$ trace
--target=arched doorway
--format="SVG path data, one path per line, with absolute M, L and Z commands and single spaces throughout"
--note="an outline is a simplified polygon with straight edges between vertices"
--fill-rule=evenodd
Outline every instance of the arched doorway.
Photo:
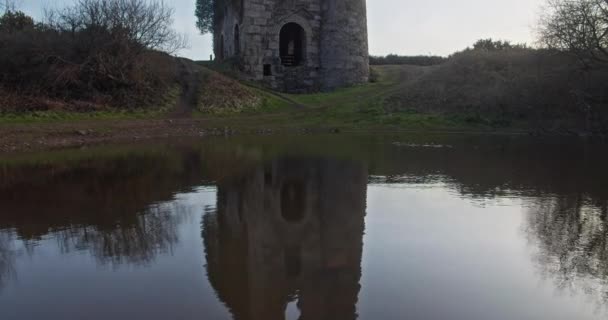
M 283 26 L 280 32 L 280 56 L 283 65 L 289 67 L 302 65 L 305 59 L 306 35 L 304 30 L 298 23 L 288 23 Z
M 239 26 L 240 25 L 236 24 L 234 30 L 234 51 L 235 55 L 241 54 L 240 53 L 240 31 Z

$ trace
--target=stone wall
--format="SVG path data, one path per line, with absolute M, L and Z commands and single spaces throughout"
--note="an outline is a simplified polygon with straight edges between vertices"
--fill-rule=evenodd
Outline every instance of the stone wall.
M 244 34 L 246 51 L 243 52 L 242 61 L 245 72 L 250 75 L 251 79 L 263 82 L 268 86 L 275 89 L 288 92 L 302 92 L 313 91 L 319 88 L 319 38 L 321 21 L 320 8 L 317 0 L 291 0 L 283 1 L 261 0 L 248 0 L 245 6 Z M 280 31 L 283 26 L 292 22 L 301 26 L 305 33 L 305 40 L 304 61 L 301 66 L 291 67 L 286 67 L 281 64 L 280 49 Z M 264 75 L 264 65 L 269 65 L 271 73 L 270 75 Z
M 228 58 L 236 55 L 244 78 L 260 82 L 276 90 L 299 93 L 326 90 L 368 81 L 369 72 L 366 12 L 365 0 L 242 0 L 242 12 L 237 12 L 237 6 L 230 3 L 239 0 L 227 0 L 229 4 L 224 8 L 224 13 L 216 28 L 216 56 Z M 305 34 L 303 62 L 296 66 L 284 66 L 281 59 L 280 48 L 280 34 L 283 27 L 290 23 L 295 23 L 303 29 Z M 240 30 L 240 50 L 238 54 L 234 47 L 234 27 L 238 22 Z M 223 52 L 219 44 L 223 38 Z
M 324 0 L 322 5 L 323 17 L 323 26 L 321 32 L 321 42 L 322 86 L 324 90 L 330 90 L 338 87 L 368 82 L 369 76 L 369 61 L 366 4 L 366 0 Z
M 221 12 L 221 16 L 216 23 L 213 38 L 214 52 L 217 60 L 219 61 L 234 56 L 234 26 L 239 23 L 237 8 L 233 7 L 232 2 L 228 1 L 220 10 Z

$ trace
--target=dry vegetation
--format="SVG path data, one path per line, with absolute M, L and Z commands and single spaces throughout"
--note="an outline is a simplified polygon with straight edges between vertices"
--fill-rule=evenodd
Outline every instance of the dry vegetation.
M 405 65 L 428 66 L 437 65 L 445 62 L 447 58 L 439 56 L 428 56 L 424 55 L 414 56 L 404 56 L 393 54 L 389 54 L 385 56 L 370 56 L 370 65 Z
M 252 110 L 260 106 L 262 99 L 259 95 L 251 89 L 237 83 L 232 79 L 217 72 L 210 72 L 205 78 L 202 84 L 200 97 L 197 106 L 198 110 L 205 113 L 237 113 L 246 110 Z
M 348 125 L 392 125 L 400 129 L 411 129 L 412 119 L 434 119 L 462 126 L 517 129 L 606 135 L 608 128 L 608 0 L 549 0 L 539 31 L 540 49 L 488 39 L 479 41 L 470 48 L 449 57 L 406 57 L 393 55 L 371 58 L 373 64 L 407 64 L 398 67 L 396 79 L 382 79 L 382 71 L 391 67 L 372 67 L 372 84 L 329 93 L 293 96 L 298 105 L 309 106 L 303 112 L 285 113 L 285 123 Z M 231 78 L 235 70 L 223 70 L 221 65 L 212 66 L 227 75 L 213 72 L 182 59 L 175 59 L 169 54 L 184 45 L 182 38 L 172 30 L 172 9 L 161 2 L 152 0 L 77 0 L 75 5 L 48 11 L 44 20 L 40 23 L 9 6 L 0 18 L 0 114 L 44 110 L 91 111 L 109 108 L 132 109 L 167 105 L 166 96 L 175 96 L 181 87 L 182 96 L 177 103 L 180 115 L 190 115 L 194 109 L 207 114 L 240 113 L 247 110 L 267 111 L 271 105 L 288 104 L 286 99 L 269 99 L 267 94 L 239 83 Z M 213 1 L 203 0 L 197 2 L 199 13 L 208 11 Z M 209 31 L 211 15 L 199 28 Z M 268 126 L 266 118 L 259 126 Z
M 537 50 L 520 47 L 510 47 L 503 49 L 469 49 L 454 55 L 445 63 L 438 66 L 401 91 L 386 99 L 385 108 L 388 112 L 401 112 L 441 114 L 458 117 L 467 122 L 488 124 L 497 127 L 504 127 L 521 125 L 549 131 L 604 132 L 608 126 L 608 70 L 604 68 L 584 69 L 580 67 L 576 58 L 558 51 L 550 50 Z
M 173 9 L 160 0 L 78 0 L 70 6 L 48 10 L 42 22 L 38 22 L 9 5 L 0 17 L 0 113 L 22 113 L 36 111 L 68 111 L 87 112 L 103 110 L 139 110 L 180 109 L 168 114 L 188 115 L 196 108 L 203 112 L 230 112 L 248 110 L 258 107 L 262 98 L 255 92 L 231 79 L 205 69 L 185 59 L 177 59 L 170 55 L 186 45 L 184 38 L 173 30 Z M 179 88 L 183 96 L 176 101 Z
M 93 110 L 110 106 L 124 108 L 146 107 L 155 104 L 175 83 L 175 62 L 169 53 L 183 45 L 182 38 L 171 29 L 173 11 L 161 2 L 138 0 L 80 0 L 71 6 L 60 9 L 49 10 L 43 22 L 38 22 L 18 11 L 7 10 L 0 19 L 0 95 L 0 108 L 4 111 L 23 111 L 56 109 L 84 111 Z

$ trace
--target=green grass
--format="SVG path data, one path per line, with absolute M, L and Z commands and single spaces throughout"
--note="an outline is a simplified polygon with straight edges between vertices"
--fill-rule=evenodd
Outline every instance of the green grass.
M 487 120 L 471 121 L 472 117 L 460 116 L 451 116 L 429 113 L 419 113 L 407 111 L 391 112 L 386 109 L 385 99 L 405 89 L 408 82 L 415 81 L 417 75 L 425 72 L 430 67 L 396 66 L 379 66 L 373 68 L 378 80 L 374 82 L 336 90 L 331 92 L 308 94 L 277 94 L 251 83 L 243 83 L 260 97 L 259 107 L 208 113 L 194 110 L 193 117 L 204 121 L 204 126 L 215 127 L 227 126 L 245 131 L 259 129 L 337 128 L 346 131 L 479 131 L 494 130 L 493 121 Z M 167 117 L 167 106 L 157 110 L 119 111 L 109 111 L 89 113 L 76 113 L 38 112 L 27 114 L 0 116 L 0 123 L 29 123 L 61 121 L 138 119 L 150 119 Z M 180 95 L 176 92 L 173 99 Z
M 405 80 L 403 74 L 406 67 L 400 66 L 383 66 L 374 68 L 379 78 L 377 82 L 340 89 L 326 93 L 304 94 L 290 94 L 285 96 L 307 107 L 303 110 L 297 110 L 285 114 L 283 120 L 298 126 L 333 127 L 348 130 L 475 130 L 486 130 L 491 128 L 483 123 L 471 123 L 459 118 L 435 114 L 427 114 L 408 112 L 389 113 L 385 109 L 385 99 L 395 92 L 402 90 L 402 86 Z
M 249 129 L 263 128 L 273 129 L 314 128 L 321 129 L 337 128 L 346 131 L 479 131 L 493 130 L 491 126 L 484 122 L 467 121 L 466 117 L 445 116 L 438 114 L 427 114 L 411 112 L 388 112 L 385 108 L 385 99 L 402 89 L 404 84 L 412 72 L 407 66 L 381 66 L 374 69 L 378 77 L 378 81 L 328 92 L 308 94 L 272 94 L 266 89 L 259 88 L 257 84 L 244 83 L 264 97 L 260 108 L 221 114 L 209 114 L 197 113 L 196 117 L 207 119 L 209 125 L 229 126 L 234 128 Z M 423 69 L 414 69 L 414 73 Z
M 379 99 L 383 98 L 385 95 L 399 84 L 399 68 L 394 68 L 383 67 L 377 69 L 380 77 L 378 82 L 359 85 L 347 88 L 338 89 L 332 92 L 311 94 L 293 95 L 286 95 L 296 101 L 305 105 L 320 107 L 336 107 L 342 109 L 351 109 L 354 107 L 365 105 L 375 102 Z
M 177 85 L 170 89 L 158 106 L 154 107 L 126 110 L 128 109 L 117 109 L 107 108 L 109 109 L 90 112 L 49 111 L 37 111 L 17 113 L 0 113 L 0 124 L 24 124 L 47 123 L 58 123 L 93 120 L 125 120 L 148 119 L 156 119 L 165 117 L 175 104 L 181 93 L 181 89 Z
M 267 93 L 262 92 L 258 89 L 255 89 L 262 94 L 262 102 L 258 108 L 253 111 L 255 113 L 270 113 L 283 111 L 288 110 L 292 107 L 289 102 L 277 96 Z
M 482 123 L 467 122 L 462 118 L 444 116 L 436 114 L 422 114 L 406 112 L 390 113 L 385 110 L 385 99 L 402 89 L 405 83 L 415 74 L 420 74 L 424 67 L 399 66 L 373 66 L 374 82 L 336 90 L 331 92 L 325 92 L 309 94 L 285 94 L 275 95 L 260 87 L 255 83 L 243 83 L 262 96 L 263 100 L 259 108 L 246 110 L 241 110 L 219 114 L 210 114 L 198 113 L 196 117 L 224 121 L 229 125 L 235 127 L 262 127 L 266 128 L 311 127 L 340 128 L 346 130 L 464 130 L 468 129 L 485 130 L 491 127 Z M 216 71 L 229 75 L 230 71 L 226 64 L 204 64 Z
M 128 111 L 122 110 L 112 110 L 89 112 L 75 112 L 53 111 L 36 111 L 28 113 L 7 113 L 0 115 L 0 124 L 16 124 L 62 122 L 82 121 L 91 120 L 126 120 L 162 118 L 167 112 L 163 110 L 142 110 L 144 109 Z

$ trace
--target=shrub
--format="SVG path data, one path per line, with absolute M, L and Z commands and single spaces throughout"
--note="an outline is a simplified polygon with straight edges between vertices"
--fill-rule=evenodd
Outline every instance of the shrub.
M 34 20 L 20 11 L 12 11 L 8 10 L 10 11 L 6 11 L 2 17 L 0 17 L 0 32 L 5 33 L 12 33 L 28 29 L 34 28 Z
M 473 46 L 473 50 L 492 51 L 500 51 L 516 49 L 528 49 L 527 44 L 513 44 L 509 41 L 499 40 L 494 40 L 490 38 L 488 39 L 481 39 L 476 42 Z
M 393 54 L 390 54 L 386 56 L 370 56 L 370 65 L 409 65 L 426 66 L 437 65 L 445 62 L 446 58 L 438 56 L 401 56 Z
M 540 18 L 539 37 L 540 43 L 547 47 L 564 51 L 575 55 L 588 66 L 596 63 L 608 65 L 608 0 L 548 0 L 544 15 Z
M 592 131 L 605 131 L 608 127 L 608 69 L 598 69 L 584 71 L 578 67 L 576 58 L 553 50 L 539 50 L 519 48 L 496 50 L 480 50 L 470 49 L 452 55 L 449 60 L 397 94 L 387 100 L 385 107 L 388 112 L 404 110 L 447 114 L 490 125 L 511 125 L 518 122 L 526 122 L 530 125 L 549 130 L 563 130 L 570 129 Z
M 52 99 L 75 102 L 79 109 L 88 109 L 94 106 L 112 105 L 123 108 L 142 107 L 150 104 L 167 90 L 175 73 L 172 58 L 161 51 L 171 52 L 183 45 L 181 38 L 171 28 L 173 11 L 161 2 L 141 0 L 81 0 L 74 5 L 63 9 L 50 11 L 44 24 L 34 24 L 33 19 L 21 13 L 7 12 L 0 20 L 0 88 L 27 97 L 38 97 L 39 104 L 33 103 L 26 108 L 33 109 L 47 109 L 46 100 Z

